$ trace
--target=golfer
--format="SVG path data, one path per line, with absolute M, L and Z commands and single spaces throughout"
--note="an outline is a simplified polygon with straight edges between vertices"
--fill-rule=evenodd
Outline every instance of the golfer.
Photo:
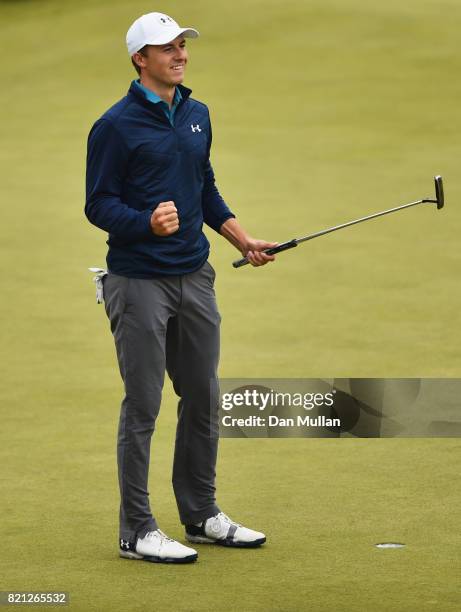
M 159 410 L 166 369 L 179 399 L 172 482 L 181 521 L 185 526 L 185 539 L 191 543 L 211 543 L 237 547 L 257 547 L 266 541 L 265 535 L 234 522 L 218 507 L 215 497 L 215 474 L 218 440 L 218 393 L 217 378 L 220 318 L 214 292 L 215 273 L 208 261 L 209 243 L 202 230 L 203 222 L 228 240 L 257 267 L 275 259 L 260 251 L 277 244 L 252 238 L 243 230 L 219 193 L 210 161 L 211 127 L 207 106 L 191 97 L 191 90 L 182 85 L 188 58 L 185 39 L 198 37 L 196 29 L 180 27 L 170 16 L 156 12 L 141 16 L 130 27 L 126 37 L 128 52 L 140 79 L 132 81 L 128 93 L 95 122 L 88 137 L 86 198 L 85 213 L 90 222 L 108 233 L 107 274 L 103 280 L 104 304 L 115 342 L 119 366 L 125 389 L 119 424 L 117 454 L 120 495 L 120 557 L 158 562 L 185 563 L 197 560 L 197 551 L 168 537 L 160 530 L 149 504 L 148 480 L 151 440 Z

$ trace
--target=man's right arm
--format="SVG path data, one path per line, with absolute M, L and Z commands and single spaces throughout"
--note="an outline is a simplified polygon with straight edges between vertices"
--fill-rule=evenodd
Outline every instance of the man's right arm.
M 122 187 L 128 161 L 128 151 L 117 130 L 109 120 L 100 119 L 94 125 L 90 132 L 88 139 L 86 181 L 86 196 L 85 213 L 90 222 L 100 228 L 128 242 L 135 242 L 152 236 L 151 218 L 154 207 L 143 211 L 139 211 L 130 207 L 121 200 Z

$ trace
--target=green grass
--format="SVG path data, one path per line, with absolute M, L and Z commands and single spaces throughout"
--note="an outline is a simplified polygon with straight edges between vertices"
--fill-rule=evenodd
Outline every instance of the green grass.
M 220 189 L 243 225 L 257 237 L 281 241 L 432 194 L 434 173 L 445 178 L 447 206 L 442 212 L 420 207 L 339 232 L 280 255 L 276 263 L 261 269 L 234 270 L 229 263 L 239 254 L 209 230 L 223 325 L 221 377 L 457 377 L 461 375 L 459 287 L 459 183 L 460 83 L 459 24 L 461 5 L 453 0 L 411 0 L 407 2 L 238 0 L 228 3 L 169 1 L 155 8 L 137 1 L 82 0 L 78 2 L 0 1 L 1 67 L 1 185 L 2 368 L 1 492 L 2 590 L 68 590 L 73 610 L 215 610 L 412 611 L 459 610 L 460 495 L 457 486 L 461 443 L 457 439 L 429 440 L 221 440 L 218 470 L 218 502 L 231 516 L 269 534 L 266 547 L 252 552 L 201 547 L 199 563 L 180 568 L 119 561 L 116 550 L 118 497 L 115 463 L 115 443 L 121 388 L 112 339 L 103 306 L 96 306 L 88 265 L 104 265 L 106 236 L 83 217 L 86 136 L 94 120 L 125 93 L 134 74 L 123 41 L 128 26 L 141 13 L 158 8 L 201 30 L 202 38 L 189 43 L 191 55 L 186 84 L 210 106 L 214 130 L 213 161 Z M 150 492 L 157 519 L 169 536 L 183 538 L 170 483 L 176 404 L 168 382 L 153 445 Z M 374 542 L 405 541 L 404 550 L 376 550 Z

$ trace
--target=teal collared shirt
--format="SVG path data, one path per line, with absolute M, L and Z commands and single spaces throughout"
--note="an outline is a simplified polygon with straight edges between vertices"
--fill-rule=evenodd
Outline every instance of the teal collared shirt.
M 142 85 L 139 80 L 132 81 L 144 94 L 147 100 L 156 104 L 160 104 L 161 107 L 170 122 L 173 127 L 174 123 L 174 115 L 177 107 L 182 98 L 179 88 L 175 87 L 175 92 L 171 109 L 169 107 L 167 103 L 159 97 L 156 93 Z

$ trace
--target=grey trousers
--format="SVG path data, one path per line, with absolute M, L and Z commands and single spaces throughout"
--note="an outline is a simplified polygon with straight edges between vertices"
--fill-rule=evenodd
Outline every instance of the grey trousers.
M 189 274 L 151 279 L 128 278 L 110 273 L 104 278 L 104 303 L 114 337 L 121 376 L 125 387 L 125 396 L 122 402 L 118 433 L 117 456 L 120 497 L 120 538 L 133 541 L 158 527 L 149 504 L 148 480 L 151 440 L 160 406 L 166 368 L 179 400 L 172 482 L 181 522 L 185 524 L 199 522 L 220 512 L 215 499 L 215 472 L 219 434 L 218 419 L 218 407 L 219 395 L 217 377 L 220 317 L 217 307 L 214 289 L 215 272 L 207 261 L 198 271 Z

